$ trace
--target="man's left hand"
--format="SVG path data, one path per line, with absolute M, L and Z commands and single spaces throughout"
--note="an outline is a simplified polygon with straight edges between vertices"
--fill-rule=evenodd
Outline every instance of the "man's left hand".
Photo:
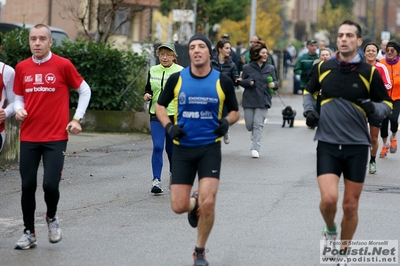
M 214 131 L 214 135 L 215 134 L 219 137 L 224 136 L 227 132 L 229 129 L 230 123 L 227 118 L 223 118 L 218 121 L 219 124 Z
M 82 128 L 79 122 L 78 121 L 73 119 L 74 120 L 71 120 L 68 124 L 66 129 L 69 133 L 74 134 L 79 134 L 82 130 Z
M 368 115 L 370 114 L 374 114 L 376 112 L 376 108 L 374 103 L 369 99 L 360 99 L 356 100 L 358 101 L 360 105 Z
M 3 108 L 0 108 L 0 121 L 5 121 L 6 119 L 6 114 Z

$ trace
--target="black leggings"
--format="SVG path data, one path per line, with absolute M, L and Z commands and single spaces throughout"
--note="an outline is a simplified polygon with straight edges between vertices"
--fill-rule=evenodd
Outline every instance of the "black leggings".
M 47 208 L 47 216 L 51 218 L 55 216 L 59 199 L 59 185 L 61 178 L 64 162 L 65 153 L 67 144 L 66 140 L 62 141 L 46 142 L 20 142 L 20 172 L 22 183 L 22 192 L 21 201 L 25 230 L 30 230 L 31 232 L 35 232 L 34 224 L 36 204 L 35 199 L 35 194 L 37 186 L 37 173 L 39 165 L 41 159 L 43 159 L 43 166 L 44 170 L 43 183 L 44 197 Z
M 388 130 L 389 120 L 390 122 L 390 131 L 394 133 L 396 133 L 398 130 L 398 119 L 400 111 L 400 100 L 395 100 L 397 101 L 393 101 L 393 110 L 391 114 L 382 121 L 381 131 L 381 138 L 387 138 L 389 134 Z

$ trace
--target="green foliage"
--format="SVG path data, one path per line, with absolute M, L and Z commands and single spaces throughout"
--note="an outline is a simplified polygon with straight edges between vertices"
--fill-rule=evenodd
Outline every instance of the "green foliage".
M 145 86 L 143 79 L 139 79 L 139 83 L 130 84 L 139 75 L 146 76 L 145 70 L 147 62 L 145 58 L 131 51 L 127 51 L 114 49 L 108 44 L 101 43 L 97 44 L 86 40 L 78 40 L 74 42 L 64 42 L 62 46 L 57 46 L 53 48 L 53 52 L 70 60 L 74 64 L 78 71 L 89 85 L 92 91 L 91 101 L 88 109 L 95 110 L 127 110 L 131 111 L 143 109 L 143 102 L 141 96 Z M 72 106 L 76 106 L 78 98 L 77 93 L 71 93 L 71 102 Z M 133 89 L 130 85 L 134 85 L 138 90 Z
M 257 2 L 255 27 L 255 31 L 257 35 L 266 42 L 268 48 L 272 49 L 276 44 L 277 40 L 281 38 L 283 34 L 282 27 L 282 20 L 279 14 L 282 8 L 282 4 L 281 0 L 261 0 Z M 238 21 L 228 19 L 224 19 L 220 24 L 220 30 L 217 34 L 218 38 L 220 34 L 226 33 L 230 34 L 230 40 L 233 45 L 238 41 L 244 41 L 244 43 L 248 43 L 251 20 L 251 11 L 247 9 L 248 13 L 245 19 Z
M 99 44 L 84 40 L 78 40 L 74 42 L 64 40 L 61 46 L 53 45 L 52 52 L 68 59 L 74 64 L 78 71 L 91 88 L 92 92 L 91 100 L 88 109 L 93 110 L 141 111 L 143 108 L 143 102 L 142 97 L 147 76 L 146 70 L 147 64 L 147 60 L 145 57 L 129 51 L 113 49 L 111 45 L 107 45 L 103 43 Z M 13 67 L 20 61 L 32 56 L 29 46 L 29 29 L 24 29 L 23 31 L 15 30 L 4 34 L 2 44 L 3 50 L 0 54 L 0 60 Z M 71 107 L 76 108 L 78 100 L 78 95 L 74 90 L 71 94 Z
M 9 65 L 15 68 L 16 64 L 21 61 L 31 56 L 32 56 L 30 49 L 28 40 L 29 38 L 29 29 L 18 30 L 20 29 L 14 29 L 14 30 L 2 35 L 2 46 L 3 48 L 0 54 L 0 61 L 4 62 Z
M 325 0 L 325 5 L 329 2 L 333 9 L 338 9 L 336 8 L 342 7 L 350 12 L 352 12 L 354 5 L 354 1 L 352 0 L 327 0 L 326 2 Z
M 340 24 L 346 19 L 353 19 L 354 17 L 353 13 L 351 9 L 344 5 L 338 5 L 335 9 L 328 0 L 318 14 L 319 20 L 316 26 L 316 30 L 326 30 L 329 35 L 329 43 L 336 43 L 337 30 Z
M 246 8 L 250 6 L 250 0 L 243 0 L 239 1 L 235 0 L 216 0 L 214 1 L 209 1 L 213 3 L 207 4 L 207 12 L 208 22 L 212 25 L 220 22 L 224 19 L 228 19 L 234 21 L 239 21 L 245 19 L 247 14 L 248 9 Z

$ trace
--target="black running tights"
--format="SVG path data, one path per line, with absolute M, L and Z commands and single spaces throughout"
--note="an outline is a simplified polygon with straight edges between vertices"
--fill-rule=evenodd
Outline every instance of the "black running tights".
M 29 230 L 33 233 L 35 230 L 34 224 L 36 207 L 35 194 L 37 186 L 37 174 L 40 161 L 43 160 L 43 170 L 44 168 L 43 183 L 44 197 L 47 208 L 47 216 L 51 218 L 55 216 L 60 195 L 59 192 L 59 185 L 61 178 L 64 163 L 67 141 L 41 142 L 20 142 L 20 172 L 22 183 L 22 192 L 21 201 L 25 230 Z
M 398 120 L 400 112 L 400 100 L 395 100 L 397 101 L 393 101 L 393 110 L 391 114 L 382 121 L 381 132 L 381 138 L 387 138 L 389 135 L 388 129 L 389 123 L 390 121 L 390 131 L 394 133 L 396 133 L 398 130 L 398 125 L 399 127 Z

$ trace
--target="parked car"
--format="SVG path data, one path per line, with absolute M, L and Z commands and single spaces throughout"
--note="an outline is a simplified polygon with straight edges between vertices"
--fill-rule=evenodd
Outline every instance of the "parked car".
M 33 27 L 34 27 L 35 24 L 14 23 L 12 23 L 0 22 L 0 33 L 6 33 L 11 31 L 15 29 L 21 29 L 25 28 L 29 29 Z M 67 33 L 62 29 L 50 26 L 49 27 L 52 32 L 52 37 L 56 45 L 60 45 L 62 42 L 63 38 L 70 40 L 70 39 Z

